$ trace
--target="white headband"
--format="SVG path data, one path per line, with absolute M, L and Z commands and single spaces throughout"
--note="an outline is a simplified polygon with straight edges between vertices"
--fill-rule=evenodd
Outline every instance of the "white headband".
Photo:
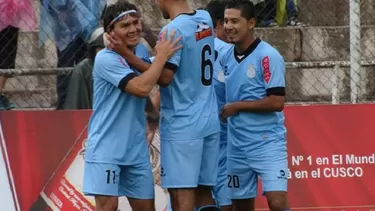
M 135 10 L 129 10 L 121 13 L 115 18 L 110 22 L 109 26 L 113 24 L 113 23 L 117 21 L 123 17 L 129 14 L 136 13 L 138 12 Z

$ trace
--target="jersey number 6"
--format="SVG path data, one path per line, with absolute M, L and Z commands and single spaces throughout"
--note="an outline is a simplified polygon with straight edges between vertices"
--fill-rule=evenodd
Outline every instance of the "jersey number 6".
M 201 54 L 201 81 L 204 86 L 210 86 L 212 83 L 213 69 L 213 65 L 212 61 L 208 58 L 206 57 L 211 57 L 212 55 L 212 51 L 210 46 L 209 45 L 205 45 L 202 49 Z M 209 70 L 209 74 L 207 77 L 206 73 L 207 67 Z

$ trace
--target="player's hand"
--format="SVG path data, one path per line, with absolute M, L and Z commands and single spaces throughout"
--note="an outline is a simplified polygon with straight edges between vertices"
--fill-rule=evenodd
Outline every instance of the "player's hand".
M 168 31 L 166 30 L 164 31 L 163 31 L 160 39 L 156 45 L 155 47 L 156 53 L 156 55 L 163 56 L 164 56 L 168 59 L 178 50 L 182 48 L 182 45 L 180 44 L 179 43 L 182 37 L 181 36 L 181 35 L 176 38 L 175 39 L 176 31 L 177 30 L 173 30 L 171 34 L 170 34 L 167 39 Z
M 107 37 L 108 37 L 108 33 L 105 32 L 103 35 L 103 39 L 104 45 L 106 48 L 109 48 L 110 43 Z
M 107 48 L 112 50 L 116 52 L 121 55 L 121 56 L 126 57 L 126 55 L 134 53 L 126 46 L 127 45 L 123 42 L 124 41 L 117 36 L 116 36 L 114 32 L 109 32 L 111 33 L 104 33 L 105 41 Z
M 155 133 L 158 126 L 158 124 L 153 122 L 148 121 L 147 126 L 147 136 L 148 146 L 150 146 L 154 138 Z
M 224 105 L 224 106 L 221 111 L 221 121 L 223 122 L 227 122 L 227 118 L 235 115 L 239 112 L 235 103 L 232 103 L 228 104 Z

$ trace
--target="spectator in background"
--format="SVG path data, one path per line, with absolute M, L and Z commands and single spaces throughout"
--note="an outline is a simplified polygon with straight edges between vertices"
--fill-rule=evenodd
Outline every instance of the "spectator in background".
M 71 73 L 67 89 L 66 98 L 64 104 L 63 109 L 91 109 L 93 101 L 93 80 L 92 73 L 94 61 L 96 54 L 105 47 L 104 45 L 103 36 L 104 30 L 102 26 L 93 32 L 88 42 L 88 48 L 87 57 L 76 65 Z
M 257 27 L 276 27 L 279 25 L 276 21 L 276 10 L 277 0 L 249 0 L 254 4 L 256 13 L 256 19 L 257 23 L 256 24 Z
M 57 67 L 72 67 L 84 58 L 87 49 L 85 43 L 94 30 L 99 24 L 100 15 L 106 4 L 106 0 L 41 0 L 42 5 L 40 11 L 40 19 L 39 42 L 40 45 L 51 39 L 55 41 L 57 48 L 58 62 Z M 61 109 L 63 107 L 66 96 L 66 92 L 69 76 L 66 74 L 59 74 L 57 77 L 57 94 L 58 96 L 57 109 Z
M 45 43 L 48 39 L 52 39 L 55 41 L 57 48 L 58 62 L 57 67 L 72 67 L 85 58 L 86 48 L 87 50 L 86 41 L 96 27 L 101 23 L 99 22 L 106 5 L 106 0 L 41 0 L 42 2 L 41 10 L 40 14 L 41 26 L 39 33 L 40 44 Z M 56 107 L 58 109 L 62 109 L 65 103 L 67 88 L 70 74 L 58 74 L 56 88 L 57 89 L 58 101 Z M 157 38 L 148 27 L 144 25 L 142 34 L 145 38 L 150 46 L 153 47 L 156 45 Z M 118 0 L 121 1 L 126 2 L 126 0 Z
M 14 69 L 17 51 L 19 29 L 31 31 L 31 30 L 35 30 L 37 26 L 37 22 L 31 0 L 0 0 L 0 69 Z M 9 110 L 15 107 L 15 105 L 9 101 L 8 97 L 3 94 L 3 90 L 5 86 L 7 78 L 3 76 L 0 76 L 0 110 Z
M 258 27 L 275 27 L 284 24 L 285 16 L 285 11 L 287 15 L 287 26 L 301 26 L 302 24 L 298 19 L 297 4 L 297 0 L 249 0 L 255 5 L 257 24 Z
M 287 13 L 288 21 L 287 25 L 290 26 L 300 26 L 303 24 L 298 20 L 297 5 L 297 0 L 286 0 L 286 7 Z

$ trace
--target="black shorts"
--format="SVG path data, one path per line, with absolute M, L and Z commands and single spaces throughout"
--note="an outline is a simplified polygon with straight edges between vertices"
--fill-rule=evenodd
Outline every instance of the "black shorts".
M 0 32 L 0 69 L 11 69 L 15 68 L 15 63 L 17 52 L 18 37 L 19 29 L 11 26 L 8 26 Z

